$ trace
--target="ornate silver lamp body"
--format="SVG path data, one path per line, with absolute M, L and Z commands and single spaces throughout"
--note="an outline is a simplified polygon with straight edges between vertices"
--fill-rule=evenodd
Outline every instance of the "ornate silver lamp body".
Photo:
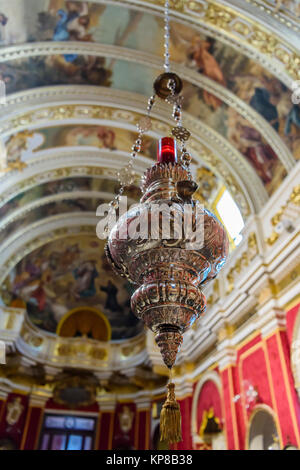
M 156 334 L 155 339 L 160 349 L 164 361 L 168 368 L 172 368 L 183 339 L 183 334 L 204 311 L 206 306 L 206 300 L 201 290 L 202 286 L 215 277 L 225 262 L 228 252 L 228 239 L 224 228 L 214 215 L 202 207 L 198 201 L 192 200 L 192 195 L 197 186 L 191 179 L 190 172 L 181 164 L 174 162 L 163 162 L 154 165 L 146 171 L 143 180 L 143 195 L 139 204 L 120 218 L 110 234 L 106 248 L 106 252 L 115 269 L 121 276 L 125 277 L 137 287 L 131 300 L 132 311 Z M 170 236 L 165 237 L 162 225 L 167 220 L 170 226 Z M 131 238 L 132 228 L 140 225 L 140 236 Z M 189 207 L 189 233 L 187 238 L 185 213 Z M 153 214 L 159 215 L 159 223 L 157 224 L 157 217 L 153 219 Z

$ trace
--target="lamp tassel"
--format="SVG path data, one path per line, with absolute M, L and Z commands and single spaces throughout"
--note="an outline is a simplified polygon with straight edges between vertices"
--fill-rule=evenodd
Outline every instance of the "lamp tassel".
M 181 421 L 180 406 L 176 400 L 175 393 L 175 384 L 171 382 L 167 385 L 168 391 L 166 400 L 163 405 L 160 417 L 160 423 L 161 441 L 165 440 L 172 444 L 178 442 L 182 441 L 181 430 Z

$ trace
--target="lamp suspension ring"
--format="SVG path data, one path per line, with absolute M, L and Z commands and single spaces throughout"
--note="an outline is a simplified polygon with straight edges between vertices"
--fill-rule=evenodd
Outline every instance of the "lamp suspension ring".
M 168 72 L 162 74 L 157 77 L 154 83 L 154 88 L 156 95 L 160 97 L 161 99 L 165 100 L 170 94 L 177 95 L 181 92 L 183 85 L 181 78 L 175 73 Z M 172 83 L 172 87 L 170 87 L 170 82 Z

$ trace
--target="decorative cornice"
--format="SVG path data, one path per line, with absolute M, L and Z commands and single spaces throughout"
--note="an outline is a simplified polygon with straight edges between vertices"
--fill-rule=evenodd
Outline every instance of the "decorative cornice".
M 11 386 L 10 388 L 7 384 L 3 383 L 0 382 L 0 400 L 6 400 L 8 395 L 11 391 Z
M 31 407 L 35 407 L 44 408 L 48 400 L 51 398 L 52 394 L 50 390 L 49 390 L 47 394 L 46 392 L 43 388 L 42 390 L 34 389 L 36 390 L 32 391 L 29 397 L 29 406 Z
M 286 329 L 286 312 L 279 308 L 278 309 L 277 303 L 275 299 L 270 299 L 268 303 L 258 310 L 257 313 L 256 327 L 260 330 L 262 337 L 267 337 L 279 328 Z
M 245 12 L 256 21 L 258 21 L 269 29 L 280 35 L 283 40 L 291 39 L 288 43 L 292 42 L 293 34 L 300 31 L 298 16 L 289 7 L 284 1 L 275 0 L 274 4 L 270 4 L 269 0 L 223 0 L 223 3 L 231 7 L 233 7 L 241 11 Z M 291 2 L 297 7 L 298 6 L 296 2 Z
M 116 403 L 116 398 L 115 396 L 105 397 L 101 396 L 97 396 L 97 401 L 101 413 L 110 413 L 115 411 Z

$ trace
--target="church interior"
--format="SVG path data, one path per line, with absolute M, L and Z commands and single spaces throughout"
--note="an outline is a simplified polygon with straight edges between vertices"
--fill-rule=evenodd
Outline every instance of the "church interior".
M 0 0 L 0 450 L 300 450 L 300 27 L 300 0 L 73 0 Z M 131 244 L 117 238 L 113 228 L 107 241 L 98 234 L 99 207 L 126 195 L 129 205 L 145 204 L 173 191 L 178 209 L 188 200 L 195 207 L 205 207 L 204 249 L 197 252 L 160 240 Z M 169 440 L 162 430 L 161 417 L 169 412 L 181 416 L 180 433 Z M 181 163 L 166 161 L 166 140 L 181 151 Z M 159 147 L 162 160 L 155 164 Z M 172 78 L 157 80 L 165 73 Z

